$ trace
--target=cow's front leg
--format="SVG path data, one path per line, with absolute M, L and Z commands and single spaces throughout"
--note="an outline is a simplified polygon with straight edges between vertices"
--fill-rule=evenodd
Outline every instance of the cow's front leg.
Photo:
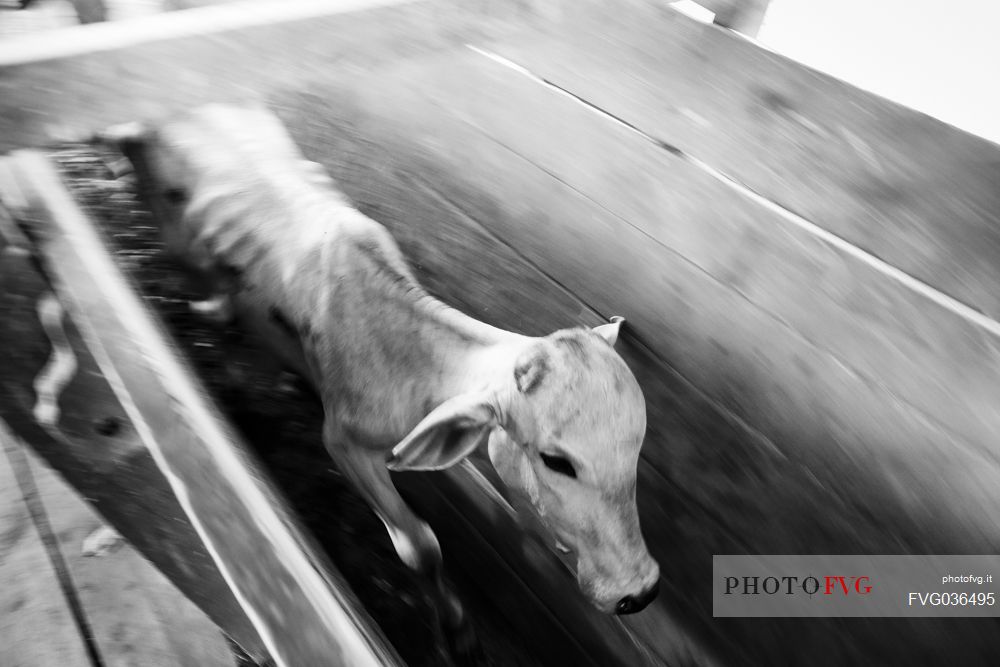
M 451 635 L 452 642 L 464 650 L 474 642 L 460 602 L 444 583 L 441 550 L 435 534 L 427 524 L 415 515 L 396 490 L 385 464 L 385 453 L 365 448 L 344 437 L 337 428 L 328 423 L 324 430 L 324 444 L 342 473 L 349 478 L 385 525 L 396 552 L 404 563 L 421 574 L 429 588 L 429 596 L 435 609 L 443 615 L 443 625 Z

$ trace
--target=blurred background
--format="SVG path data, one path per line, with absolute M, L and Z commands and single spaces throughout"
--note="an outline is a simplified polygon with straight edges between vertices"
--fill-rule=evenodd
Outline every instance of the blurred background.
M 826 0 L 818 3 L 801 0 L 770 0 L 755 39 L 761 45 L 816 69 L 993 141 L 1000 141 L 1000 96 L 984 80 L 984 64 L 1000 62 L 1000 44 L 994 37 L 995 27 L 1000 21 L 1000 5 L 982 0 L 955 0 L 945 3 L 932 0 Z M 0 14 L 0 38 L 72 25 L 84 20 L 117 20 L 175 10 L 224 3 L 230 0 L 77 0 L 29 0 L 30 11 L 5 11 Z M 711 22 L 715 16 L 708 1 L 702 5 L 690 0 L 680 0 L 668 4 L 697 20 Z M 21 6 L 21 0 L 4 0 L 0 7 L 9 9 Z

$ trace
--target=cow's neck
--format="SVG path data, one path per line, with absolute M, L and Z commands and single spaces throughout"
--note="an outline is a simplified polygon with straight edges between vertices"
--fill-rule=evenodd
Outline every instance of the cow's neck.
M 525 348 L 532 344 L 533 338 L 497 328 L 477 320 L 430 297 L 419 300 L 416 306 L 422 310 L 422 319 L 429 328 L 427 334 L 433 342 L 435 373 L 435 381 L 432 392 L 434 399 L 441 401 L 461 394 L 510 385 L 515 360 Z

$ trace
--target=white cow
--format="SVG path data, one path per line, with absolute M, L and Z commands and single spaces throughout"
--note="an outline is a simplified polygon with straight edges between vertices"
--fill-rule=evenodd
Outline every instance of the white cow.
M 440 583 L 441 552 L 433 530 L 413 513 L 395 489 L 388 471 L 444 469 L 455 464 L 483 445 L 503 482 L 530 500 L 549 529 L 576 554 L 578 583 L 588 598 L 603 612 L 625 614 L 642 610 L 656 594 L 659 568 L 648 552 L 639 527 L 635 498 L 637 461 L 646 425 L 644 397 L 632 373 L 614 349 L 621 319 L 594 329 L 566 329 L 536 339 L 486 325 L 430 297 L 417 283 L 387 230 L 358 211 L 319 166 L 304 159 L 276 116 L 263 109 L 213 105 L 152 128 L 117 132 L 151 187 L 151 198 L 169 249 L 214 286 L 218 304 L 264 336 L 283 360 L 313 383 L 325 407 L 324 444 L 331 457 L 381 518 L 402 561 L 436 581 L 451 623 L 459 623 L 462 608 Z

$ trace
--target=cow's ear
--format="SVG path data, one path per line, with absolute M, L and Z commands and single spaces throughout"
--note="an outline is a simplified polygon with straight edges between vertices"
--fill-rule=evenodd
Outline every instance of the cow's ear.
M 621 325 L 625 320 L 620 316 L 614 316 L 609 319 L 609 324 L 601 325 L 593 328 L 592 331 L 602 336 L 610 345 L 614 346 L 618 338 Z
M 391 470 L 440 470 L 456 464 L 488 441 L 490 433 L 498 424 L 497 415 L 492 396 L 484 393 L 460 395 L 443 403 L 430 413 L 395 447 L 387 460 L 387 467 Z

